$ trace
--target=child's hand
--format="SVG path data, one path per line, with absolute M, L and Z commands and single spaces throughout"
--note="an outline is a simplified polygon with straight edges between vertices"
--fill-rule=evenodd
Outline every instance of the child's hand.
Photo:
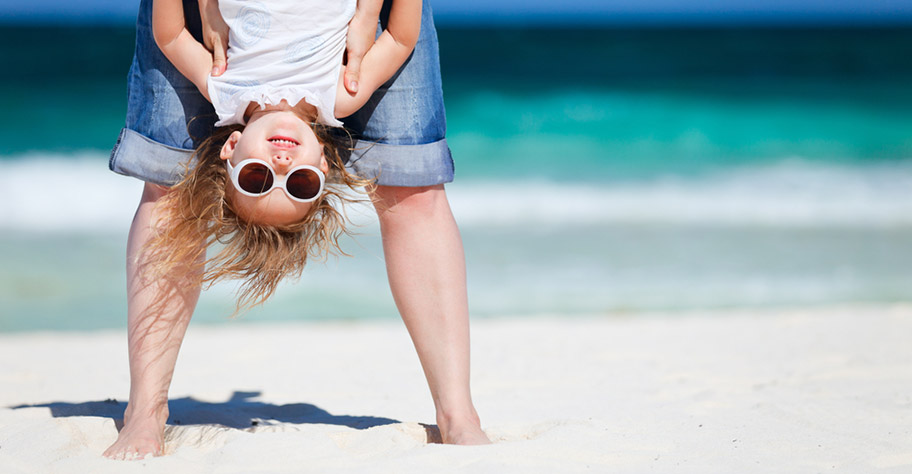
M 348 64 L 340 73 L 334 112 L 337 119 L 347 117 L 359 109 L 369 100 L 371 95 L 397 72 L 412 53 L 417 42 L 420 31 L 422 0 L 395 0 L 392 4 L 387 27 L 373 43 L 354 68 L 351 63 L 351 56 Z M 377 0 L 359 0 L 358 5 L 366 4 Z M 350 87 L 351 77 L 355 77 L 355 91 Z M 376 15 L 372 25 L 376 30 Z M 366 25 L 358 25 L 366 31 Z
M 195 85 L 208 100 L 207 83 L 210 74 L 213 69 L 213 53 L 202 44 L 187 30 L 182 0 L 154 0 L 152 6 L 152 31 L 155 42 L 162 53 L 182 75 Z
M 344 86 L 352 96 L 358 92 L 361 66 L 362 59 L 374 43 L 380 11 L 382 6 L 382 0 L 359 0 L 356 12 L 349 24 L 346 49 L 347 60 L 344 77 Z
M 205 46 L 213 55 L 213 65 L 211 73 L 212 76 L 219 76 L 225 72 L 227 65 L 226 57 L 227 49 L 229 28 L 222 17 L 219 10 L 218 4 L 218 0 L 199 0 L 199 6 L 202 22 L 203 37 Z

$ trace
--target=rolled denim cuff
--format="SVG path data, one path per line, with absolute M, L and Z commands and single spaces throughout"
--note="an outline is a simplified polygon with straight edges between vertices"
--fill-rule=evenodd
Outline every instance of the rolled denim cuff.
M 356 142 L 346 165 L 346 169 L 351 173 L 366 179 L 375 179 L 377 185 L 411 187 L 428 186 L 452 182 L 454 178 L 454 168 L 452 156 L 445 138 L 431 143 L 416 145 L 397 145 L 373 142 L 362 140 Z
M 182 179 L 188 163 L 192 159 L 193 151 L 169 146 L 155 141 L 131 129 L 123 128 L 121 132 L 111 154 L 109 162 L 109 168 L 116 173 L 137 178 L 143 181 L 170 187 Z

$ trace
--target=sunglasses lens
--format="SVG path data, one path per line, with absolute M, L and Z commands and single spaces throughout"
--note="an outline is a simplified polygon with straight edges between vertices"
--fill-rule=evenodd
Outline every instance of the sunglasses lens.
M 286 183 L 286 188 L 291 196 L 301 199 L 312 199 L 320 192 L 321 184 L 319 175 L 315 171 L 308 169 L 300 169 L 288 176 Z
M 258 163 L 249 163 L 242 168 L 238 174 L 238 183 L 240 188 L 248 193 L 261 194 L 271 189 L 273 185 L 273 175 L 270 169 L 265 165 Z

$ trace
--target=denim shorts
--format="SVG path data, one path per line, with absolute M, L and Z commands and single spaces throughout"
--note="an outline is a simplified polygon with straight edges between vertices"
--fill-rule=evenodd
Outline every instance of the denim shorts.
M 423 0 L 421 32 L 413 54 L 396 75 L 376 92 L 362 109 L 343 121 L 354 142 L 344 142 L 341 150 L 349 171 L 364 178 L 376 179 L 377 184 L 392 186 L 425 186 L 445 183 L 453 181 L 453 161 L 445 137 L 446 124 L 440 74 L 437 37 L 428 0 Z M 126 121 L 112 152 L 109 165 L 112 171 L 169 187 L 179 181 L 192 152 L 212 131 L 216 118 L 213 108 L 190 81 L 183 77 L 162 54 L 154 42 L 151 27 L 152 0 L 142 0 L 137 21 L 136 49 L 128 77 L 128 101 Z M 200 20 L 196 0 L 184 0 L 186 23 L 195 37 L 200 40 Z M 386 24 L 389 5 L 385 5 L 378 28 L 378 34 Z

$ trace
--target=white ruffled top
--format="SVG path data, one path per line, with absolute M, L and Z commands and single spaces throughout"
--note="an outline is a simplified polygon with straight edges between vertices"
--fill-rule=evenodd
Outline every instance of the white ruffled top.
M 261 2 L 240 0 L 219 0 L 219 9 L 230 29 L 226 73 L 217 77 L 210 76 L 208 80 L 209 95 L 219 119 L 216 125 L 245 124 L 244 113 L 250 103 L 277 105 L 284 99 L 292 106 L 304 100 L 318 110 L 318 122 L 331 126 L 343 126 L 334 116 L 336 93 L 346 41 L 347 29 L 356 7 L 356 0 L 265 0 Z

